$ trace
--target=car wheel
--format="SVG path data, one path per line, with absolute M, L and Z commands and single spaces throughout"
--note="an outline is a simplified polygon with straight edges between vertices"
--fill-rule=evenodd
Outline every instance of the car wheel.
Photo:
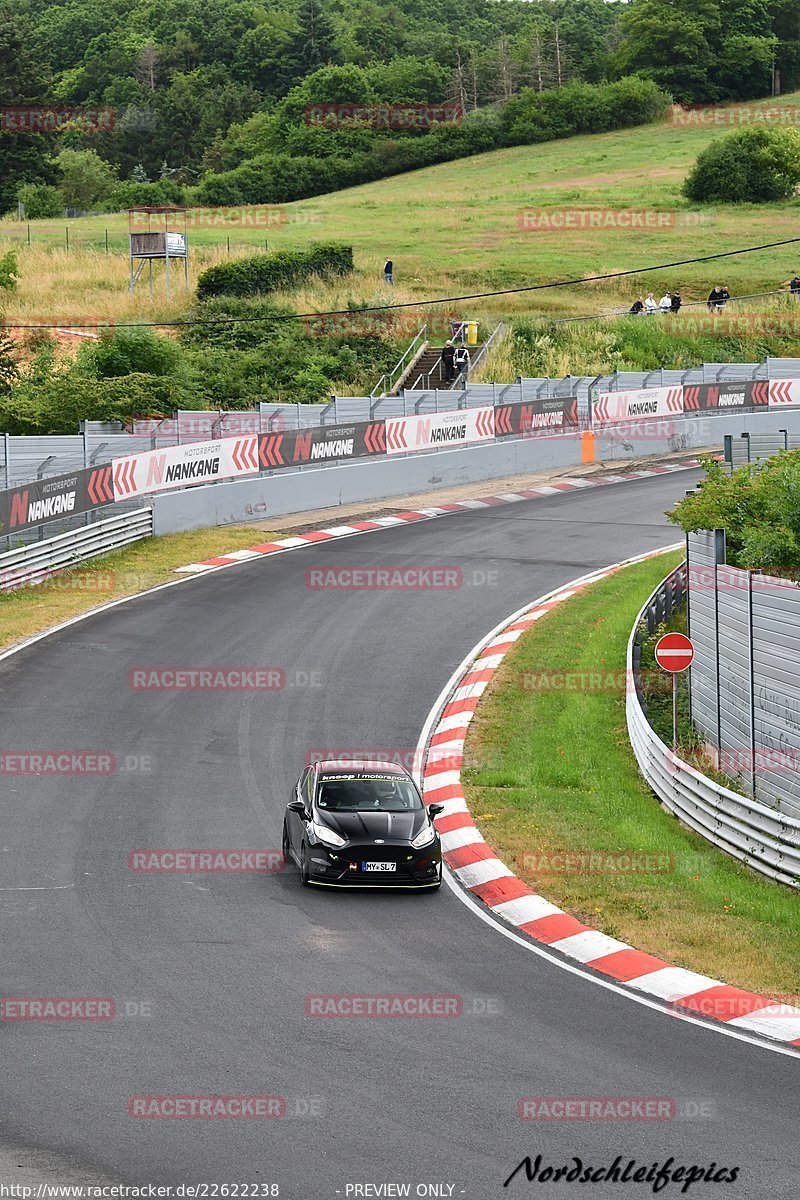
M 288 833 L 288 829 L 286 824 L 284 821 L 282 836 L 282 846 L 281 850 L 284 863 L 284 870 L 292 864 L 292 859 L 290 849 L 290 843 Z
M 300 867 L 300 879 L 303 886 L 309 886 L 309 874 L 308 851 L 306 843 L 304 841 L 301 848 Z

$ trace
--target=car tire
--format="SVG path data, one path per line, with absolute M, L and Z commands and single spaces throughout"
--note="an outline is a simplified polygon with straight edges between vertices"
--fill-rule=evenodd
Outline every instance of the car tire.
M 310 876 L 308 861 L 308 850 L 307 845 L 304 841 L 301 848 L 300 863 L 300 879 L 303 886 L 309 886 Z

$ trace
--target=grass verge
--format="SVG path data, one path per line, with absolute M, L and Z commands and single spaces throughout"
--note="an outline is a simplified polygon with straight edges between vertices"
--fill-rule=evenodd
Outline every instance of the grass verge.
M 754 991 L 798 999 L 800 989 L 800 898 L 788 889 L 764 880 L 708 844 L 662 810 L 639 774 L 625 725 L 624 684 L 627 639 L 638 611 L 647 595 L 680 559 L 679 551 L 628 568 L 585 590 L 547 615 L 522 637 L 495 674 L 471 724 L 465 750 L 463 777 L 468 804 L 483 834 L 502 859 L 539 892 L 587 924 L 668 961 Z M 636 852 L 671 856 L 673 868 L 662 874 L 562 874 L 543 871 L 534 856 L 561 851 Z M 590 689 L 545 686 L 551 673 L 611 673 L 616 685 Z
M 271 534 L 243 526 L 232 526 L 152 538 L 98 558 L 39 585 L 0 595 L 0 650 L 97 606 L 119 598 L 135 594 L 153 586 L 179 578 L 174 574 L 176 567 L 271 540 Z

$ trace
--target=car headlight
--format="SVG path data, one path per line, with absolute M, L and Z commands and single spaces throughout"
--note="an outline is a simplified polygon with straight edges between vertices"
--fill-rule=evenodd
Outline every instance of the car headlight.
M 347 840 L 326 826 L 312 820 L 311 825 L 312 830 L 316 838 L 325 845 L 339 848 L 347 845 Z
M 411 846 L 416 849 L 422 848 L 432 842 L 435 837 L 435 830 L 432 824 L 428 823 L 411 841 Z

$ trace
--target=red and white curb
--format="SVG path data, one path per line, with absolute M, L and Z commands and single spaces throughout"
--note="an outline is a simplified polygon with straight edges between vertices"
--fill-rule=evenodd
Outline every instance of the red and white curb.
M 665 552 L 661 550 L 644 554 L 583 577 L 546 596 L 516 614 L 484 640 L 450 682 L 443 702 L 439 700 L 420 742 L 424 802 L 443 804 L 444 811 L 435 819 L 445 861 L 453 877 L 494 916 L 536 942 L 645 995 L 668 1002 L 673 1013 L 700 1016 L 724 1023 L 727 1029 L 757 1034 L 794 1046 L 800 1046 L 800 1010 L 669 963 L 589 927 L 536 892 L 503 863 L 486 842 L 469 811 L 460 779 L 466 731 L 492 676 L 519 638 L 549 611 L 587 587 L 627 566 Z
M 176 568 L 176 573 L 198 573 L 297 548 L 303 546 L 358 535 L 376 530 L 459 513 L 535 499 L 588 488 L 632 481 L 658 475 L 696 468 L 702 464 L 697 460 L 691 460 L 676 464 L 661 465 L 622 474 L 613 474 L 591 478 L 569 478 L 518 492 L 508 492 L 436 506 L 340 525 L 256 545 Z

